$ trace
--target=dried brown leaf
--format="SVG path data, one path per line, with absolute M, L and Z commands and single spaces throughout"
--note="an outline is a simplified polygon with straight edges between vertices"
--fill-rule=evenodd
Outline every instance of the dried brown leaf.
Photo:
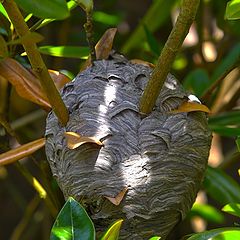
M 69 149 L 74 149 L 82 145 L 82 144 L 89 143 L 93 143 L 98 145 L 101 146 L 103 145 L 102 142 L 94 137 L 90 137 L 82 136 L 74 132 L 65 132 L 65 136 L 67 140 L 67 145 Z
M 1 166 L 12 163 L 30 155 L 41 148 L 45 145 L 45 138 L 41 138 L 41 139 L 36 140 L 28 143 L 4 153 L 0 154 L 0 166 Z
M 117 206 L 120 204 L 124 197 L 128 189 L 126 186 L 122 191 L 118 193 L 116 197 L 111 197 L 105 196 L 105 198 L 106 198 L 112 203 Z
M 137 59 L 133 59 L 129 61 L 134 64 L 139 64 L 152 68 L 156 67 L 155 66 L 155 65 L 149 62 L 143 60 Z
M 42 106 L 47 109 L 50 109 L 51 107 L 46 96 L 43 92 L 42 88 L 36 76 L 30 71 L 26 69 L 19 63 L 15 60 L 10 58 L 6 58 L 0 62 L 0 75 L 6 79 L 15 87 L 18 94 L 22 97 L 37 104 Z
M 176 113 L 187 112 L 200 111 L 208 113 L 210 113 L 210 111 L 208 107 L 202 104 L 194 102 L 190 102 L 186 101 L 187 102 L 183 102 L 178 108 L 179 109 L 172 110 L 171 113 Z
M 65 75 L 57 71 L 53 70 L 48 70 L 50 75 L 54 82 L 56 87 L 58 88 L 56 89 L 61 89 L 65 84 L 71 81 L 72 80 Z
M 117 31 L 117 28 L 111 28 L 107 30 L 106 31 L 98 42 L 95 47 L 96 57 L 97 60 L 104 59 L 108 59 L 110 52 L 111 52 L 114 38 Z

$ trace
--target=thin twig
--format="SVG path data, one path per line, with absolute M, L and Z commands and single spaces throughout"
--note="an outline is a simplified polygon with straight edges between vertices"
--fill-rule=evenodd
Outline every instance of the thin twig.
M 29 40 L 30 41 L 24 41 L 23 46 L 27 54 L 30 63 L 34 72 L 39 79 L 51 105 L 53 110 L 61 123 L 65 126 L 68 121 L 69 115 L 66 107 L 56 87 L 55 86 L 53 81 L 50 76 L 47 68 L 43 61 L 35 43 Z M 2 4 L 7 12 L 14 26 L 19 37 L 22 37 L 30 33 L 29 29 L 16 3 L 12 0 L 4 0 Z
M 200 0 L 183 0 L 179 15 L 175 24 L 162 51 L 155 68 L 153 71 L 148 83 L 145 89 L 142 97 L 140 101 L 140 112 L 147 114 L 151 112 L 153 108 L 169 72 L 176 55 L 182 45 L 183 42 L 196 15 L 197 10 Z

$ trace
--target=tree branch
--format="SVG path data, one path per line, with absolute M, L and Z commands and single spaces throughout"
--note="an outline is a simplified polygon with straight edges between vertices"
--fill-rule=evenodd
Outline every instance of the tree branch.
M 140 112 L 147 114 L 151 112 L 154 106 L 158 96 L 170 70 L 173 62 L 177 53 L 181 47 L 183 42 L 196 15 L 197 10 L 200 0 L 182 0 L 182 4 L 179 15 L 176 22 L 160 55 L 157 63 L 155 69 L 154 69 L 140 101 Z
M 52 108 L 59 120 L 65 126 L 69 117 L 67 109 L 57 89 L 54 84 L 54 83 L 49 74 L 46 66 L 43 61 L 36 44 L 28 40 L 29 41 L 24 41 L 23 46 L 27 54 L 30 63 L 34 72 L 39 79 L 43 88 L 43 89 L 47 96 Z M 30 33 L 29 29 L 17 5 L 13 0 L 4 0 L 2 4 L 7 12 L 14 26 L 19 37 L 22 37 Z

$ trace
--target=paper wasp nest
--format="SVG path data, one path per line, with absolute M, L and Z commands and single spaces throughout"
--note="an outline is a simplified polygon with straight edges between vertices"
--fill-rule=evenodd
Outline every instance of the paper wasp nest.
M 53 112 L 49 114 L 47 121 L 46 136 L 46 152 L 52 172 L 66 198 L 72 196 L 83 204 L 94 222 L 97 231 L 102 232 L 116 219 L 124 218 L 124 222 L 120 234 L 120 239 L 147 239 L 154 235 L 160 235 L 164 239 L 178 222 L 186 216 L 194 201 L 202 181 L 207 162 L 211 139 L 211 134 L 208 129 L 206 114 L 202 112 L 176 113 L 170 112 L 188 99 L 188 94 L 173 76 L 169 75 L 156 103 L 154 110 L 148 115 L 139 114 L 139 101 L 153 68 L 140 64 L 134 64 L 126 60 L 123 56 L 115 54 L 107 60 L 95 61 L 93 66 L 82 72 L 71 82 L 64 86 L 61 93 L 63 99 L 69 111 L 70 118 L 66 127 L 61 126 Z M 74 149 L 68 149 L 65 132 L 73 132 L 85 137 L 94 137 L 102 142 L 103 146 L 87 142 Z M 127 189 L 126 193 L 118 206 L 110 202 L 106 197 L 115 197 Z

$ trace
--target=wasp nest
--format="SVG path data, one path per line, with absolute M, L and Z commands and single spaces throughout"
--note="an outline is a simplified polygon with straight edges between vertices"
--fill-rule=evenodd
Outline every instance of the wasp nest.
M 188 99 L 188 94 L 173 76 L 169 74 L 158 98 L 154 110 L 148 115 L 144 115 L 139 112 L 139 102 L 152 70 L 150 67 L 140 64 L 135 64 L 128 61 L 121 55 L 115 54 L 104 60 L 95 61 L 93 66 L 82 72 L 71 82 L 64 86 L 61 93 L 63 99 L 69 111 L 70 117 L 66 127 L 61 126 L 53 112 L 49 114 L 47 121 L 46 136 L 46 152 L 52 172 L 66 198 L 72 196 L 84 205 L 95 224 L 97 231 L 103 232 L 111 222 L 122 217 L 124 221 L 120 234 L 120 239 L 147 239 L 154 235 L 160 235 L 164 239 L 178 222 L 185 217 L 192 205 L 202 182 L 207 163 L 211 139 L 211 134 L 208 129 L 206 114 L 200 111 L 176 113 L 171 111 Z M 88 139 L 97 139 L 96 143 L 89 141 L 85 141 L 73 150 L 67 144 L 66 132 L 73 132 Z

